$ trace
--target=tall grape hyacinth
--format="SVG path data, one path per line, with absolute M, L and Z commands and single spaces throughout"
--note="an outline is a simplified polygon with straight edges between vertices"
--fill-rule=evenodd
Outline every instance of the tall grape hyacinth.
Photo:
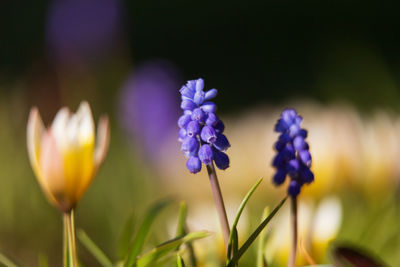
M 302 117 L 297 114 L 296 110 L 292 109 L 285 109 L 282 113 L 275 126 L 275 132 L 281 133 L 278 139 L 274 146 L 277 152 L 272 164 L 276 169 L 275 175 L 273 177 L 273 183 L 276 185 L 282 185 L 288 175 L 291 181 L 289 182 L 288 193 L 291 197 L 296 198 L 304 184 L 308 184 L 314 181 L 314 175 L 310 169 L 312 160 L 309 150 L 309 146 L 305 140 L 307 136 L 307 131 L 301 128 Z
M 203 163 L 208 166 L 213 160 L 217 167 L 223 170 L 229 167 L 229 158 L 224 152 L 231 146 L 227 138 L 223 133 L 224 129 L 224 125 L 222 121 L 218 119 L 216 112 L 217 106 L 211 101 L 217 94 L 217 89 L 211 89 L 204 92 L 204 80 L 200 78 L 196 80 L 190 80 L 180 89 L 181 97 L 181 107 L 183 111 L 183 115 L 178 119 L 179 133 L 179 140 L 181 143 L 181 149 L 188 159 L 186 165 L 188 169 L 191 173 L 196 173 L 200 171 Z

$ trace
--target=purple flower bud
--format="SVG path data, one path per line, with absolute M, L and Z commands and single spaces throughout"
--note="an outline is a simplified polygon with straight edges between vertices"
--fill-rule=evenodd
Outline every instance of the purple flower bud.
M 300 130 L 300 126 L 296 124 L 292 124 L 289 128 L 289 132 L 290 136 L 294 137 L 294 136 L 298 135 Z
M 285 160 L 282 154 L 283 153 L 278 153 L 274 158 L 272 164 L 274 167 L 280 169 L 285 168 L 286 161 Z
M 301 136 L 296 136 L 293 140 L 293 142 L 294 148 L 298 151 L 302 150 L 306 147 L 306 143 L 303 137 Z
M 224 151 L 228 149 L 230 146 L 230 144 L 228 140 L 225 135 L 221 134 L 219 134 L 218 133 L 217 138 L 213 145 L 214 145 L 215 148 L 220 151 Z
M 204 122 L 206 115 L 204 111 L 200 108 L 197 108 L 193 110 L 191 118 L 192 120 L 196 120 L 200 122 Z
M 273 183 L 276 185 L 280 185 L 285 181 L 287 173 L 283 170 L 282 169 L 278 169 L 274 176 L 273 177 Z
M 181 146 L 181 150 L 185 152 L 188 152 L 189 155 L 192 155 L 196 153 L 198 149 L 199 145 L 197 138 L 193 137 L 185 137 L 187 138 L 183 139 Z
M 293 124 L 297 115 L 297 112 L 293 109 L 287 109 L 283 111 L 281 115 L 282 120 L 288 125 L 289 125 Z
M 288 194 L 294 198 L 296 198 L 299 193 L 300 193 L 300 190 L 301 184 L 295 180 L 292 180 L 289 185 L 288 190 Z
M 298 172 L 300 169 L 300 164 L 298 160 L 294 159 L 289 161 L 287 166 L 287 170 L 289 173 L 294 172 Z
M 309 167 L 311 166 L 311 155 L 309 151 L 307 150 L 303 150 L 299 152 L 299 156 L 303 164 Z
M 196 105 L 200 105 L 204 102 L 205 98 L 205 93 L 202 91 L 196 91 L 196 92 L 193 99 L 194 103 L 198 104 Z
M 309 168 L 305 167 L 303 168 L 302 169 L 300 173 L 301 177 L 301 178 L 303 181 L 303 182 L 308 184 L 314 181 L 314 175 Z
M 218 118 L 215 113 L 208 113 L 208 115 L 206 121 L 205 120 L 206 125 L 213 126 L 215 125 L 218 120 Z
M 275 125 L 274 130 L 277 132 L 285 133 L 283 132 L 287 131 L 288 127 L 289 127 L 287 123 L 281 119 L 279 119 Z
M 186 132 L 187 136 L 191 137 L 195 137 L 200 131 L 200 125 L 198 121 L 190 121 L 187 126 L 186 128 Z
M 203 127 L 200 134 L 201 138 L 204 142 L 210 143 L 214 143 L 215 142 L 217 138 L 216 133 L 213 127 L 207 125 Z
M 196 108 L 197 106 L 193 101 L 186 99 L 184 100 L 182 100 L 181 104 L 181 108 L 184 110 L 192 110 Z
M 215 113 L 217 108 L 215 104 L 212 102 L 206 102 L 200 107 L 202 108 L 204 112 L 209 113 Z
M 201 78 L 200 78 L 196 80 L 196 86 L 195 88 L 196 92 L 201 91 L 203 90 L 204 86 L 204 80 Z
M 214 128 L 216 132 L 221 133 L 225 132 L 224 131 L 225 127 L 224 123 L 220 120 L 218 121 L 217 121 L 213 127 Z
M 304 137 L 302 138 L 307 138 L 308 134 L 307 130 L 303 129 L 299 129 L 301 130 L 298 132 L 298 135 Z
M 186 127 L 191 120 L 191 116 L 189 114 L 185 114 L 181 116 L 178 120 L 178 126 L 181 128 L 186 128 Z
M 205 100 L 209 100 L 215 97 L 216 97 L 216 96 L 218 92 L 216 89 L 211 89 L 205 93 Z
M 214 150 L 214 161 L 218 169 L 224 170 L 228 168 L 229 166 L 229 158 L 225 153 L 218 151 Z
M 178 133 L 178 140 L 181 141 L 187 136 L 186 131 L 184 128 L 181 128 Z
M 182 86 L 180 90 L 179 90 L 182 96 L 182 97 L 186 97 L 186 99 L 193 99 L 195 91 L 191 88 L 186 86 L 185 84 L 184 86 Z
M 205 144 L 201 146 L 198 152 L 199 159 L 206 165 L 211 163 L 213 159 L 214 155 L 214 154 L 211 147 L 209 145 Z
M 194 156 L 192 156 L 187 160 L 186 165 L 189 171 L 194 174 L 200 172 L 202 165 L 201 167 L 201 162 L 199 158 Z

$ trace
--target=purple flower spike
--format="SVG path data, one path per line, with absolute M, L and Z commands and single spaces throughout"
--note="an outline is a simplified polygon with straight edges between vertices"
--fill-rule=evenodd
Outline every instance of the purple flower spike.
M 288 174 L 291 180 L 288 189 L 288 193 L 291 197 L 296 198 L 300 191 L 303 184 L 310 184 L 314 179 L 314 175 L 310 169 L 312 161 L 308 145 L 305 139 L 307 136 L 307 131 L 301 128 L 302 119 L 294 109 L 285 109 L 282 113 L 275 126 L 275 131 L 281 134 L 274 146 L 277 152 L 272 164 L 276 168 L 276 172 L 273 178 L 273 183 L 280 186 L 285 180 Z
M 217 167 L 224 170 L 229 167 L 229 157 L 223 152 L 229 148 L 230 144 L 226 136 L 222 134 L 225 127 L 222 121 L 220 121 L 215 113 L 217 109 L 216 104 L 210 101 L 217 95 L 217 89 L 212 89 L 205 92 L 203 79 L 189 80 L 180 90 L 181 96 L 181 107 L 183 114 L 178 121 L 178 125 L 180 128 L 178 138 L 181 143 L 182 141 L 181 149 L 188 158 L 186 166 L 191 173 L 195 173 L 201 170 L 201 163 L 208 165 L 214 161 Z
M 201 162 L 199 158 L 195 156 L 192 156 L 187 160 L 186 165 L 188 169 L 191 173 L 195 173 L 200 172 L 201 168 L 202 167 Z

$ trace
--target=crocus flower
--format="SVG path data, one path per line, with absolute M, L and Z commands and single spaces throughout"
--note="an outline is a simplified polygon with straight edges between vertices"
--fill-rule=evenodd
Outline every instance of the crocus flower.
M 229 167 L 229 158 L 224 152 L 230 147 L 230 143 L 223 133 L 224 129 L 224 125 L 222 121 L 218 119 L 216 112 L 217 106 L 211 101 L 217 94 L 217 89 L 211 89 L 204 93 L 204 80 L 200 78 L 196 80 L 190 80 L 180 89 L 181 97 L 181 107 L 184 112 L 182 116 L 178 119 L 179 133 L 179 139 L 182 143 L 181 148 L 188 160 L 186 166 L 191 173 L 198 173 L 201 169 L 201 163 L 207 165 L 211 164 L 213 160 L 218 168 L 223 170 Z
M 309 151 L 309 146 L 305 140 L 307 136 L 307 131 L 301 128 L 302 117 L 298 115 L 294 109 L 287 109 L 282 112 L 281 117 L 277 122 L 275 126 L 275 131 L 281 133 L 275 145 L 276 152 L 278 152 L 273 161 L 272 165 L 276 168 L 276 172 L 273 178 L 273 184 L 280 185 L 285 181 L 287 174 L 291 180 L 288 189 L 288 194 L 295 199 L 300 192 L 302 185 L 311 183 L 314 179 L 314 175 L 310 169 L 311 165 L 311 155 Z
M 94 123 L 88 102 L 82 102 L 77 112 L 73 114 L 65 107 L 59 110 L 50 127 L 46 129 L 44 126 L 37 107 L 32 108 L 29 117 L 27 128 L 27 144 L 30 161 L 35 174 L 44 193 L 50 202 L 60 210 L 65 213 L 71 211 L 77 204 L 87 189 L 100 166 L 105 158 L 109 142 L 109 124 L 107 116 L 101 117 L 98 124 L 97 137 L 95 137 Z

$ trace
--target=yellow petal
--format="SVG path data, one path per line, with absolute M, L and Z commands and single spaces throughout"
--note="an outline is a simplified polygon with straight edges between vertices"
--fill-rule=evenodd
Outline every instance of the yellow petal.
M 66 194 L 76 202 L 78 202 L 87 188 L 93 178 L 94 170 L 93 153 L 94 155 L 94 124 L 90 108 L 87 102 L 82 102 L 76 114 L 72 115 L 66 126 L 66 135 L 68 147 L 63 150 L 66 184 Z

